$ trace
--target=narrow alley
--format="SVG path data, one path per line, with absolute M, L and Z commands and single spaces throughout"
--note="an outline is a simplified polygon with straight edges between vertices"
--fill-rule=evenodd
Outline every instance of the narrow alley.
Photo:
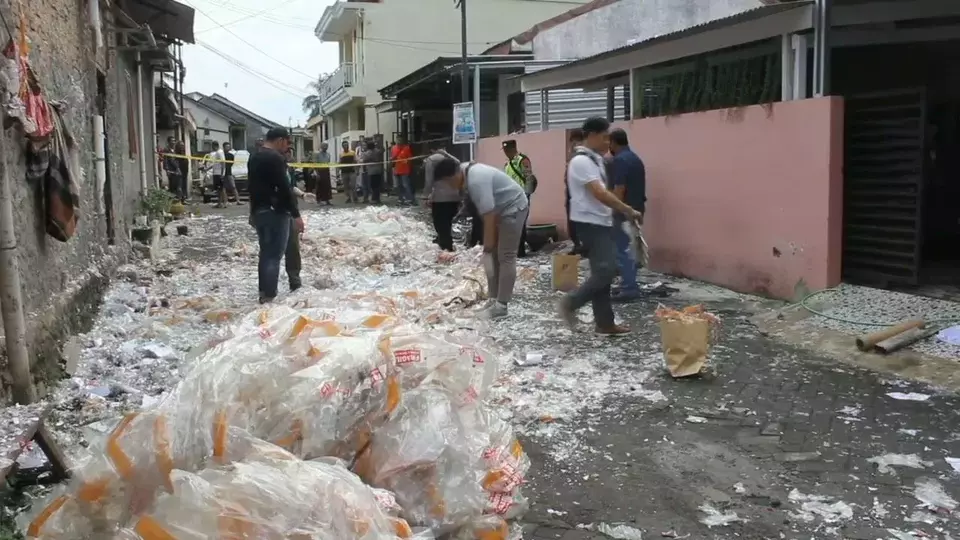
M 0 64 L 0 540 L 960 540 L 960 158 L 960 0 L 228 0 L 0 0 Z
M 645 273 L 645 282 L 666 281 L 674 292 L 624 307 L 620 314 L 636 331 L 623 341 L 568 332 L 553 314 L 557 293 L 549 292 L 549 260 L 542 254 L 523 262 L 517 314 L 488 327 L 471 316 L 471 307 L 455 307 L 480 300 L 469 278 L 476 269 L 476 252 L 460 252 L 453 261 L 441 258 L 415 211 L 392 209 L 335 209 L 310 211 L 304 241 L 305 289 L 280 299 L 284 305 L 322 305 L 330 299 L 375 293 L 388 296 L 405 290 L 459 300 L 419 322 L 439 331 L 473 331 L 494 353 L 500 371 L 486 398 L 495 413 L 512 424 L 531 460 L 523 488 L 531 506 L 513 533 L 528 539 L 651 538 L 846 538 L 850 539 L 951 538 L 960 535 L 954 513 L 960 493 L 960 442 L 952 426 L 958 423 L 960 399 L 950 393 L 843 365 L 765 337 L 751 321 L 757 300 L 707 285 Z M 255 240 L 242 208 L 186 220 L 190 235 L 164 237 L 158 259 L 124 266 L 107 294 L 93 330 L 72 340 L 77 353 L 71 376 L 54 396 L 55 409 L 48 424 L 76 460 L 107 433 L 117 415 L 153 406 L 175 393 L 191 361 L 230 334 L 226 329 L 254 312 Z M 693 380 L 673 381 L 665 373 L 654 311 L 660 301 L 673 307 L 701 302 L 723 319 L 722 335 L 712 354 L 710 375 Z M 459 290 L 436 291 L 453 283 L 463 284 Z

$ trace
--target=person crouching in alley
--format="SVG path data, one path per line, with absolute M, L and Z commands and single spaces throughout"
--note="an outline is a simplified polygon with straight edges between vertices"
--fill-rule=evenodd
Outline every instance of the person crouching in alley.
M 483 222 L 483 262 L 488 284 L 488 304 L 481 313 L 481 317 L 490 319 L 506 317 L 517 276 L 516 261 L 522 230 L 529 211 L 526 193 L 523 188 L 501 170 L 487 165 L 474 162 L 462 163 L 451 157 L 446 157 L 434 165 L 433 172 L 436 182 L 447 182 L 449 189 L 465 190 L 469 201 L 473 203 Z

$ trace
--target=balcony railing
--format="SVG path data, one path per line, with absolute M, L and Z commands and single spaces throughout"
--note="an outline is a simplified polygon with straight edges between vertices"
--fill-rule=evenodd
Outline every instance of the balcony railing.
M 343 63 L 322 83 L 320 97 L 322 101 L 331 98 L 337 91 L 354 86 L 354 63 Z

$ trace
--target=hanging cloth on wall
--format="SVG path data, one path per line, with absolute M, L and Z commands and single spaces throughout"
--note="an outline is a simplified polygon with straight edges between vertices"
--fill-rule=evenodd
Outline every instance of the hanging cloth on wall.
M 27 161 L 28 177 L 41 190 L 45 209 L 45 230 L 52 237 L 62 242 L 66 242 L 75 234 L 79 218 L 79 153 L 74 139 L 67 129 L 58 108 L 50 106 L 54 127 L 52 134 L 45 143 L 33 142 L 28 143 Z
M 20 4 L 20 20 L 16 39 L 11 38 L 4 49 L 5 64 L 0 75 L 8 95 L 7 114 L 21 123 L 28 138 L 36 140 L 49 136 L 54 131 L 53 114 L 36 76 L 29 63 L 29 42 L 26 32 L 27 27 L 26 13 Z
M 51 108 L 54 128 L 51 146 L 50 161 L 44 183 L 44 198 L 46 214 L 46 231 L 49 235 L 62 242 L 66 242 L 75 234 L 79 218 L 79 152 L 74 138 L 68 131 L 59 110 Z

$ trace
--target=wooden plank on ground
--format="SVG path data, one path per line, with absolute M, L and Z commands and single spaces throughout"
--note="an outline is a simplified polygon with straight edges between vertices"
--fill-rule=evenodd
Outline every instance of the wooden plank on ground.
M 42 417 L 38 428 L 34 435 L 34 439 L 46 456 L 51 465 L 55 481 L 61 481 L 70 477 L 70 471 L 67 459 L 59 445 L 47 427 Z
M 34 437 L 41 425 L 43 418 L 49 413 L 52 408 L 49 404 L 40 403 L 23 406 L 15 405 L 0 409 L 0 484 L 6 481 L 8 474 L 15 472 L 18 459 Z

